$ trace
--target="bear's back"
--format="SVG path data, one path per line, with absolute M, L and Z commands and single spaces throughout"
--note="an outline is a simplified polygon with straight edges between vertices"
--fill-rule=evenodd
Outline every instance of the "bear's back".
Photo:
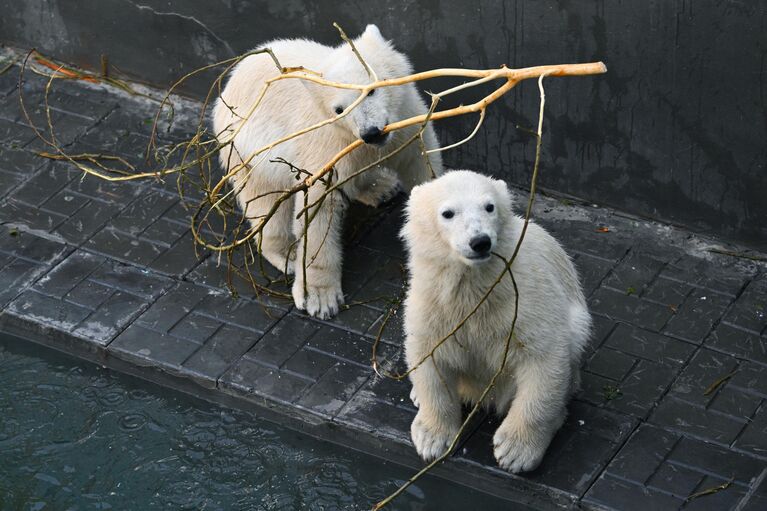
M 317 108 L 318 103 L 302 80 L 292 79 L 277 81 L 270 86 L 267 94 L 262 97 L 266 81 L 279 75 L 280 71 L 272 58 L 266 52 L 246 57 L 233 69 L 220 98 L 216 102 L 213 113 L 213 126 L 216 134 L 232 133 L 256 104 L 260 105 L 256 114 L 251 113 L 238 138 L 238 148 L 244 154 L 248 154 L 254 149 L 294 131 L 325 119 L 326 115 Z M 281 39 L 268 42 L 256 49 L 269 48 L 283 67 L 303 66 L 309 70 L 317 70 L 333 49 L 316 42 L 304 39 Z
M 283 67 L 297 67 L 302 66 L 311 71 L 319 72 L 319 66 L 329 55 L 333 50 L 333 48 L 311 40 L 305 39 L 278 39 L 267 42 L 256 49 L 270 48 Z M 268 59 L 274 69 L 276 75 L 277 69 L 270 57 L 267 55 L 258 55 L 254 57 L 259 57 Z

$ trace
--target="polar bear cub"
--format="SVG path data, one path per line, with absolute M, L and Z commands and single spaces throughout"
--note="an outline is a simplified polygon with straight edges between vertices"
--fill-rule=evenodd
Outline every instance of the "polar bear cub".
M 230 182 L 244 216 L 256 227 L 276 204 L 276 213 L 266 224 L 257 242 L 262 255 L 276 268 L 295 275 L 292 293 L 296 306 L 315 316 L 326 318 L 336 314 L 344 299 L 341 287 L 342 253 L 341 235 L 343 214 L 349 199 L 375 207 L 403 188 L 408 190 L 443 170 L 439 152 L 430 154 L 428 163 L 415 143 L 366 172 L 354 175 L 361 169 L 377 161 L 417 133 L 418 125 L 388 133 L 381 132 L 387 124 L 428 112 L 427 106 L 413 84 L 375 89 L 352 111 L 335 122 L 278 145 L 254 158 L 254 152 L 285 136 L 335 116 L 341 116 L 360 93 L 355 90 L 327 87 L 299 79 L 284 79 L 273 82 L 257 108 L 248 116 L 267 81 L 280 73 L 268 54 L 256 54 L 246 58 L 235 67 L 213 111 L 213 127 L 220 143 L 234 142 L 220 151 L 219 160 L 226 173 L 247 161 L 247 167 L 232 176 Z M 266 42 L 261 48 L 270 48 L 283 67 L 303 67 L 331 81 L 367 85 L 371 77 L 346 42 L 333 48 L 303 38 Z M 281 192 L 296 184 L 297 170 L 316 173 L 339 152 L 358 138 L 366 142 L 337 163 L 332 174 L 332 184 L 345 182 L 321 203 L 309 211 L 310 221 L 307 236 L 303 236 L 305 215 L 295 218 L 304 205 L 304 194 L 298 193 L 292 200 L 277 204 Z M 381 80 L 412 74 L 412 67 L 406 56 L 395 50 L 374 25 L 368 25 L 363 34 L 353 41 L 356 48 Z M 330 184 L 317 181 L 308 192 L 308 204 L 314 204 Z M 438 142 L 430 124 L 423 133 L 426 149 L 438 148 Z
M 515 291 L 508 272 L 473 316 L 428 359 L 436 344 L 474 309 L 503 271 L 505 264 L 495 253 L 509 261 L 522 231 L 523 219 L 512 212 L 512 199 L 505 183 L 468 171 L 450 171 L 440 178 L 413 188 L 407 207 L 407 218 L 401 234 L 408 248 L 410 280 L 405 306 L 406 359 L 410 369 L 426 359 L 410 376 L 413 386 L 412 399 L 419 409 L 411 427 L 412 440 L 420 456 L 428 461 L 445 453 L 462 423 L 461 403 L 475 404 L 502 362 L 506 340 L 514 319 Z M 579 384 L 579 359 L 590 334 L 591 320 L 574 265 L 559 243 L 541 227 L 530 222 L 520 250 L 511 268 L 519 291 L 518 316 L 506 366 L 484 403 L 504 418 L 494 437 L 494 454 L 500 466 L 512 472 L 529 471 L 538 466 L 552 438 L 565 419 L 567 399 Z

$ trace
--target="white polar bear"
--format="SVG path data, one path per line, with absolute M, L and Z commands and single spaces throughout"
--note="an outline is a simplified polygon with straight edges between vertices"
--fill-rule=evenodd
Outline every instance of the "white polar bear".
M 505 369 L 486 398 L 486 403 L 504 418 L 494 437 L 494 454 L 501 467 L 515 473 L 534 469 L 540 462 L 552 438 L 565 419 L 567 399 L 579 384 L 579 359 L 590 334 L 591 320 L 573 263 L 558 242 L 540 226 L 530 223 L 520 250 L 511 268 L 519 290 L 518 318 Z M 512 200 L 505 183 L 468 171 L 450 171 L 438 179 L 414 188 L 407 206 L 407 219 L 401 233 L 409 250 L 410 283 L 405 305 L 406 358 L 409 368 L 416 367 L 457 324 L 472 311 L 503 270 L 505 263 L 493 253 L 510 259 L 521 233 L 523 219 L 512 212 Z M 481 307 L 465 324 L 410 375 L 413 386 L 412 399 L 419 409 L 411 427 L 412 440 L 420 456 L 429 461 L 444 453 L 461 426 L 461 402 L 475 404 L 500 366 L 514 316 L 515 292 L 508 272 Z
M 295 275 L 293 295 L 296 306 L 315 316 L 326 318 L 336 314 L 343 299 L 341 284 L 342 254 L 341 236 L 343 213 L 348 198 L 374 207 L 396 194 L 403 185 L 406 191 L 432 176 L 418 143 L 414 143 L 378 166 L 350 180 L 311 211 L 307 240 L 303 239 L 304 215 L 296 221 L 295 216 L 304 206 L 304 197 L 300 193 L 282 204 L 263 230 L 259 240 L 262 254 L 274 267 Z M 316 173 L 340 151 L 359 137 L 366 143 L 338 162 L 332 176 L 334 183 L 348 178 L 358 170 L 373 163 L 414 135 L 421 126 L 415 126 L 385 134 L 380 131 L 389 123 L 426 113 L 428 108 L 413 84 L 375 89 L 350 114 L 336 122 L 286 142 L 252 159 L 247 170 L 240 171 L 231 180 L 239 205 L 250 222 L 255 226 L 273 206 L 280 193 L 296 183 L 296 176 L 286 164 L 277 162 L 278 157 L 310 173 Z M 325 87 L 300 79 L 288 79 L 272 83 L 259 106 L 236 135 L 233 145 L 222 149 L 219 156 L 222 167 L 228 171 L 248 158 L 258 149 L 284 136 L 339 114 L 355 100 L 359 91 Z M 235 67 L 213 111 L 213 127 L 220 143 L 230 140 L 257 99 L 266 81 L 280 73 L 267 53 L 247 57 Z M 303 39 L 269 41 L 261 47 L 271 49 L 283 67 L 302 67 L 320 73 L 328 80 L 356 84 L 370 83 L 369 75 L 346 42 L 334 48 Z M 356 48 L 381 79 L 401 77 L 413 72 L 406 56 L 395 50 L 374 25 L 368 25 L 364 33 L 354 41 Z M 439 143 L 430 124 L 423 133 L 427 149 L 437 148 Z M 312 204 L 325 190 L 325 184 L 318 181 L 309 190 L 308 204 Z M 439 152 L 428 155 L 431 167 L 437 175 L 443 170 Z M 304 276 L 303 259 L 305 252 L 307 267 Z

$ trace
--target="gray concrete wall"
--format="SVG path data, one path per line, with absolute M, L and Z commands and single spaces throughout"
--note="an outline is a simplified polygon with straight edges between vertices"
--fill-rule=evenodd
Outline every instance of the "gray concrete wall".
M 371 22 L 413 58 L 417 70 L 446 66 L 491 67 L 605 60 L 610 73 L 600 77 L 553 79 L 548 81 L 547 135 L 540 183 L 547 188 L 642 215 L 686 225 L 696 230 L 720 235 L 767 250 L 767 178 L 764 171 L 767 160 L 767 82 L 767 8 L 764 1 L 620 0 L 496 1 L 462 2 L 455 0 L 390 0 L 386 2 L 319 1 L 201 0 L 169 1 L 151 0 L 0 0 L 0 41 L 20 47 L 35 47 L 62 60 L 97 69 L 101 53 L 109 56 L 110 63 L 134 77 L 165 87 L 184 72 L 246 50 L 270 38 L 308 36 L 329 44 L 339 41 L 331 23 L 336 20 L 352 35 Z M 522 85 L 490 111 L 483 130 L 471 143 L 446 154 L 447 165 L 485 170 L 522 186 L 528 181 L 533 150 L 532 138 L 514 126 L 532 127 L 537 113 L 537 91 L 533 82 Z M 459 140 L 472 130 L 475 118 L 443 122 L 437 128 L 444 142 Z M 198 95 L 205 85 L 199 80 L 187 90 Z M 434 90 L 446 82 L 427 84 Z

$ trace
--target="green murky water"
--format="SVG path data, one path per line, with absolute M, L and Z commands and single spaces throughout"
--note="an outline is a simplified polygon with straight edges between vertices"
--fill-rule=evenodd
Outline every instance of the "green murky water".
M 245 412 L 228 409 L 154 386 L 26 343 L 0 338 L 0 510 L 206 509 L 215 510 L 369 509 L 371 504 L 392 492 L 412 471 L 278 427 Z M 389 508 L 404 510 L 439 509 L 511 509 L 511 505 L 438 479 L 428 478 L 419 482 Z

